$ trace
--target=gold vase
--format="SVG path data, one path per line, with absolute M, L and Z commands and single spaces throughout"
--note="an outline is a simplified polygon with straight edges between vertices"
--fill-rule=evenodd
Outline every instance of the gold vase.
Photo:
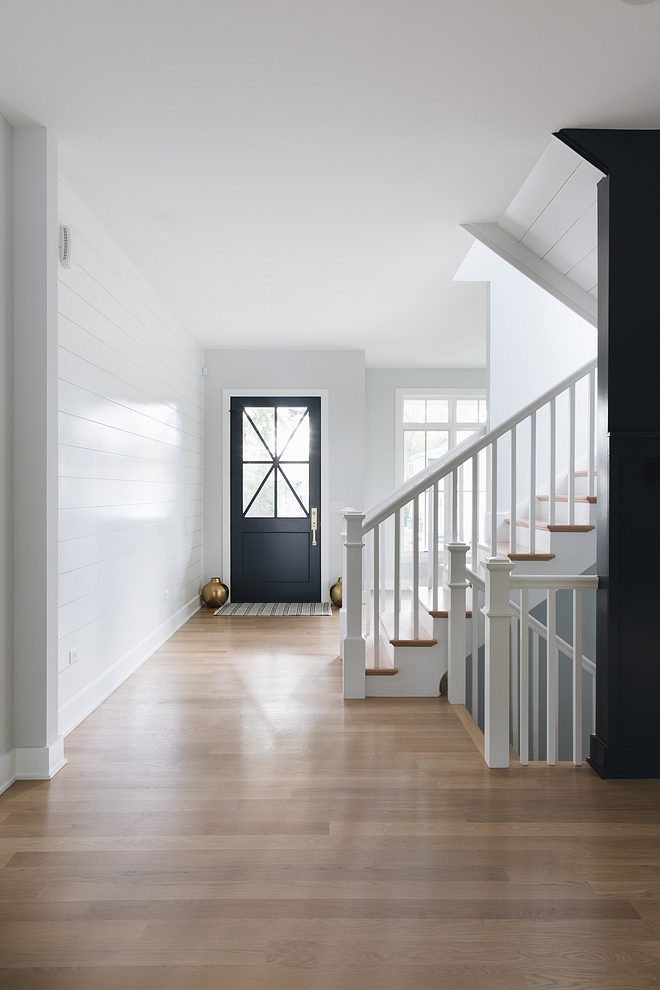
M 336 607 L 341 608 L 342 606 L 342 577 L 339 577 L 338 581 L 330 587 L 330 597 L 331 601 Z
M 202 590 L 202 599 L 205 605 L 211 608 L 217 609 L 227 602 L 229 595 L 229 588 L 217 577 L 212 577 Z

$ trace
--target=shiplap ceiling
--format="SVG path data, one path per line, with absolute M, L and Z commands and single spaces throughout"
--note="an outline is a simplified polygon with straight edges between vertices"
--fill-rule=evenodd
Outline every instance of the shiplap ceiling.
M 498 226 L 561 274 L 593 296 L 597 296 L 597 184 L 604 174 L 554 137 L 520 190 L 498 222 Z
M 3 0 L 0 4 L 0 110 L 13 125 L 46 124 L 60 142 L 62 174 L 197 340 L 210 347 L 364 348 L 371 366 L 480 366 L 485 360 L 485 287 L 451 281 L 473 238 L 459 225 L 472 222 L 498 223 L 558 128 L 579 126 L 660 127 L 660 4 L 629 5 L 616 0 L 184 0 Z M 563 237 L 543 227 L 551 217 L 509 215 L 524 239 L 592 292 L 588 255 L 572 261 L 589 242 L 592 218 L 587 209 Z M 556 194 L 559 198 L 589 175 L 580 165 Z

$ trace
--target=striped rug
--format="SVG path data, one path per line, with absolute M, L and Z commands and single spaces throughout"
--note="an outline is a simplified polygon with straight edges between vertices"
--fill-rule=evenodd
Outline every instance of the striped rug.
M 330 602 L 323 603 L 241 603 L 225 604 L 214 612 L 214 615 L 231 616 L 329 616 L 333 613 Z

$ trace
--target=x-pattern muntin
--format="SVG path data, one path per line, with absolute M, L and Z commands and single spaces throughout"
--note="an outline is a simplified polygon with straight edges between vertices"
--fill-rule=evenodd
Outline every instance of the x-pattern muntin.
M 290 443 L 309 413 L 309 409 L 305 409 L 302 416 L 287 440 L 282 452 L 278 455 L 272 453 L 262 434 L 245 408 L 244 413 L 272 461 L 272 465 L 265 475 L 247 506 L 243 511 L 243 516 L 246 516 L 270 476 L 275 472 L 279 471 L 299 504 L 306 518 L 309 514 L 286 474 L 279 465 Z M 278 419 L 276 414 L 274 420 L 274 446 L 277 451 L 277 441 Z M 274 511 L 277 516 L 277 485 L 274 484 L 274 496 L 275 502 Z M 308 460 L 302 461 L 286 461 L 287 464 L 309 464 Z M 260 464 L 265 462 L 257 461 L 243 461 L 244 464 Z

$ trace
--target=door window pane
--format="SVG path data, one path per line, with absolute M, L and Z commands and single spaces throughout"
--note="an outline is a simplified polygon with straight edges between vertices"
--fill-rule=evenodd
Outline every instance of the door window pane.
M 244 414 L 243 421 L 243 461 L 250 461 L 271 462 L 272 460 L 269 451 L 250 421 L 249 417 Z
M 274 517 L 274 471 L 271 470 L 259 493 L 248 510 L 245 514 L 246 517 Z M 255 467 L 260 468 L 260 465 L 244 465 L 244 471 L 249 467 Z
M 449 401 L 446 399 L 440 399 L 438 400 L 427 400 L 427 412 L 426 421 L 430 423 L 445 423 L 449 422 Z
M 300 426 L 301 422 L 307 411 L 304 407 L 283 407 L 277 407 L 277 455 L 280 456 L 286 451 L 287 460 L 291 458 L 287 445 L 296 428 Z
M 243 464 L 243 512 L 245 512 L 267 474 L 271 470 L 272 462 L 267 464 Z
M 406 399 L 404 401 L 403 416 L 404 422 L 413 422 L 424 423 L 426 414 L 425 405 L 425 400 L 412 400 Z
M 277 481 L 277 517 L 304 517 L 309 507 L 309 464 L 289 464 L 281 463 Z
M 253 459 L 264 460 L 263 455 L 256 458 L 247 457 L 245 452 L 246 426 L 249 422 L 248 418 L 253 421 L 254 426 L 264 442 L 271 456 L 274 454 L 275 448 L 274 440 L 275 432 L 275 411 L 273 407 L 245 407 L 244 428 L 244 445 L 243 460 L 249 460 Z M 258 441 L 258 437 L 252 439 L 252 435 L 248 429 L 247 433 L 250 450 L 257 449 L 254 445 L 254 439 Z
M 287 422 L 286 431 L 286 439 L 282 441 L 282 431 L 280 427 L 278 410 L 278 451 L 285 461 L 309 461 L 309 416 L 306 410 L 302 410 L 303 416 L 298 416 L 295 421 L 291 420 L 292 426 Z
M 430 430 L 426 432 L 427 445 L 426 456 L 426 465 L 442 456 L 449 449 L 449 435 L 447 431 L 434 431 Z
M 456 423 L 475 423 L 479 422 L 479 400 L 475 399 L 456 399 Z

